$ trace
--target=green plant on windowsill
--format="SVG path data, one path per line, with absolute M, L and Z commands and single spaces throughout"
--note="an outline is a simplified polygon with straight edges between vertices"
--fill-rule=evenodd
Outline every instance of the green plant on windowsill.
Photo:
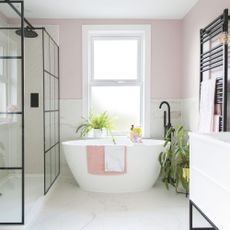
M 177 193 L 184 193 L 187 195 L 189 192 L 189 151 L 188 136 L 182 125 L 177 125 L 175 129 L 172 127 L 168 130 L 165 141 L 164 145 L 165 151 L 160 153 L 159 160 L 161 167 L 161 172 L 160 174 L 165 185 L 168 190 L 170 184 L 175 188 Z M 179 191 L 181 187 L 183 191 Z M 171 141 L 170 139 L 171 136 Z
M 84 122 L 76 129 L 76 133 L 80 133 L 80 137 L 84 137 L 88 135 L 90 131 L 95 130 L 99 131 L 102 133 L 103 130 L 106 130 L 112 137 L 113 143 L 115 143 L 115 140 L 112 134 L 112 131 L 113 127 L 111 118 L 106 111 L 104 112 L 99 114 L 95 114 L 91 111 L 89 114 L 89 119 L 82 118 L 84 119 Z

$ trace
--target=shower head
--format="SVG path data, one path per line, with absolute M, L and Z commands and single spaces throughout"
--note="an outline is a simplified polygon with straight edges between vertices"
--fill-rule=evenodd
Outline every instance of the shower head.
M 29 38 L 34 38 L 38 36 L 38 34 L 31 28 L 27 26 L 27 27 L 24 28 L 24 37 Z M 16 30 L 16 34 L 20 36 L 21 36 L 21 29 L 17 29 L 19 30 Z

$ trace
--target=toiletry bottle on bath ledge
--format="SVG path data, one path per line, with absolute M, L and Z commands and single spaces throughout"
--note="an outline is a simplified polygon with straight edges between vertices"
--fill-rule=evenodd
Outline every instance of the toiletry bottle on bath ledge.
M 134 125 L 131 126 L 130 135 L 130 140 L 134 143 L 141 143 L 142 141 L 142 137 L 141 128 L 139 127 L 134 127 Z

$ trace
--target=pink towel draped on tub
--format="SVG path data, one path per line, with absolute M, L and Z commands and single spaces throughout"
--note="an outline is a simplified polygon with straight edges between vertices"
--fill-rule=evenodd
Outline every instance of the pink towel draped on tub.
M 126 147 L 124 148 L 125 153 L 124 158 L 125 167 L 123 172 L 106 172 L 105 169 L 105 147 L 103 146 L 96 146 L 91 145 L 93 146 L 87 146 L 87 163 L 88 173 L 95 175 L 121 175 L 126 173 L 127 171 L 127 166 L 126 162 L 127 160 Z

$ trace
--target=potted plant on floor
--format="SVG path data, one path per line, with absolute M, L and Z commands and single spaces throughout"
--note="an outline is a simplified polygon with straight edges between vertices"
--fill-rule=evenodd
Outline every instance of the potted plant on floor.
M 77 128 L 76 133 L 80 133 L 80 136 L 83 137 L 87 136 L 89 133 L 89 132 L 93 131 L 93 137 L 98 138 L 105 136 L 105 132 L 109 133 L 112 137 L 112 132 L 111 134 L 112 128 L 113 128 L 111 119 L 107 112 L 104 112 L 99 114 L 95 114 L 92 112 L 90 112 L 89 117 L 89 119 L 84 119 L 84 122 Z
M 168 190 L 170 184 L 175 188 L 177 193 L 184 193 L 187 195 L 189 192 L 189 151 L 188 136 L 182 125 L 177 125 L 175 129 L 172 126 L 168 131 L 164 145 L 165 151 L 160 153 L 159 160 L 161 167 L 161 172 L 162 180 L 165 184 Z M 171 136 L 171 141 L 169 140 Z M 182 191 L 179 190 L 182 189 Z

